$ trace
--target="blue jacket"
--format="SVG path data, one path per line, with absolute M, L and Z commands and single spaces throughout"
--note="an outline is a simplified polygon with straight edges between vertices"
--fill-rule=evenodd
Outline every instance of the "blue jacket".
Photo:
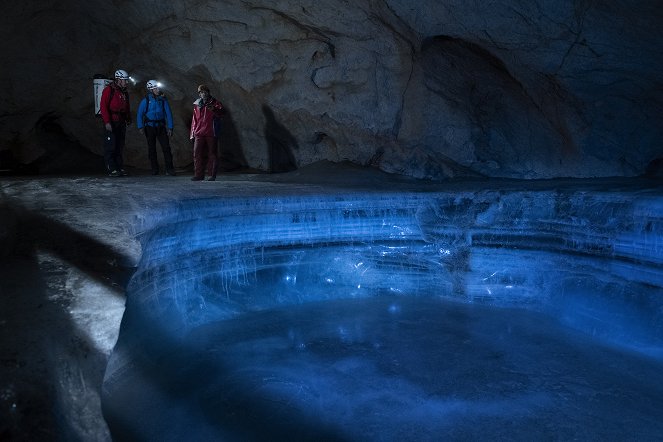
M 147 125 L 152 126 L 165 125 L 169 129 L 173 129 L 173 122 L 172 113 L 168 101 L 164 95 L 155 96 L 154 94 L 148 93 L 146 97 L 142 99 L 138 108 L 136 120 L 137 128 L 140 129 Z

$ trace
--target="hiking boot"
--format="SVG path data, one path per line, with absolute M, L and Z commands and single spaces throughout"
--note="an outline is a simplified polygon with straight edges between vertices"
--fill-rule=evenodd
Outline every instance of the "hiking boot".
M 176 172 L 173 170 L 171 169 L 166 171 L 166 175 L 171 176 L 176 176 Z
M 109 171 L 108 176 L 113 177 L 117 177 L 121 176 L 120 172 L 118 170 L 114 170 L 110 172 Z
M 127 176 L 129 175 L 128 172 L 123 169 L 119 169 L 121 170 L 119 172 L 121 176 Z
M 195 176 L 191 178 L 191 181 L 201 181 L 205 178 L 201 177 L 197 177 Z
M 209 181 L 214 181 L 216 180 L 216 176 L 211 176 L 206 180 Z
M 159 175 L 159 171 L 157 170 L 152 170 L 152 175 Z

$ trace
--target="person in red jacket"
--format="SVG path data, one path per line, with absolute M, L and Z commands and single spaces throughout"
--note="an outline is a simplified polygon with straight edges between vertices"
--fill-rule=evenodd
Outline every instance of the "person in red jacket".
M 100 101 L 100 112 L 105 127 L 104 144 L 104 159 L 106 166 L 108 175 L 113 177 L 124 176 L 128 174 L 123 168 L 123 151 L 125 144 L 126 127 L 131 124 L 131 117 L 129 97 L 127 90 L 127 85 L 129 80 L 129 76 L 126 71 L 120 69 L 115 72 L 114 81 L 104 88 Z
M 190 139 L 194 141 L 193 149 L 194 169 L 194 176 L 190 179 L 193 181 L 199 181 L 204 179 L 206 169 L 209 181 L 215 181 L 218 166 L 217 145 L 218 137 L 220 133 L 221 117 L 224 111 L 224 108 L 220 101 L 211 96 L 209 88 L 205 85 L 198 86 L 199 99 L 194 102 L 193 116 L 191 126 Z

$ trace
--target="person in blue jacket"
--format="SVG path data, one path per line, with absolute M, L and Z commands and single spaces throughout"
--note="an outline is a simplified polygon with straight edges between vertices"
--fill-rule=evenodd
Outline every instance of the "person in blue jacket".
M 171 109 L 166 98 L 162 93 L 160 89 L 161 84 L 155 80 L 149 80 L 146 84 L 147 94 L 140 103 L 137 113 L 137 126 L 140 132 L 146 136 L 148 147 L 148 155 L 151 165 L 152 175 L 159 175 L 159 167 L 156 150 L 156 141 L 158 140 L 162 148 L 167 175 L 174 176 L 175 172 L 173 165 L 173 160 L 169 140 L 172 135 L 173 129 L 173 119 Z

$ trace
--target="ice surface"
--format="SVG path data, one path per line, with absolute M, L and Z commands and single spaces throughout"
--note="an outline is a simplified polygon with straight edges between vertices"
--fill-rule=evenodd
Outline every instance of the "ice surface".
M 663 381 L 660 363 L 605 347 L 589 336 L 571 331 L 545 315 L 521 309 L 505 309 L 454 302 L 435 296 L 382 295 L 374 298 L 337 300 L 270 309 L 208 324 L 192 330 L 177 346 L 147 349 L 133 362 L 137 365 L 106 384 L 114 403 L 106 405 L 106 415 L 116 440 L 428 440 L 653 440 L 663 434 Z
M 609 434 L 631 435 L 635 430 L 646 439 L 661 432 L 661 381 L 652 379 L 663 359 L 663 306 L 662 273 L 663 215 L 659 196 L 645 192 L 585 192 L 546 189 L 535 191 L 474 191 L 398 192 L 273 196 L 246 198 L 192 198 L 142 214 L 136 224 L 143 247 L 140 265 L 129 286 L 127 307 L 118 341 L 103 381 L 105 414 L 117 439 L 175 434 L 238 439 L 267 436 L 369 440 L 437 439 L 440 434 L 456 437 L 600 438 Z M 615 425 L 626 414 L 627 426 Z
M 646 367 L 660 367 L 661 329 L 663 191 L 650 182 L 635 180 L 528 181 L 411 183 L 378 176 L 371 170 L 301 170 L 288 174 L 224 176 L 215 182 L 193 183 L 186 177 L 133 176 L 120 180 L 103 177 L 35 177 L 0 180 L 0 256 L 10 258 L 3 262 L 0 289 L 0 348 L 0 433 L 19 439 L 109 440 L 99 401 L 103 372 L 117 333 L 125 299 L 126 278 L 136 271 L 130 285 L 121 332 L 105 373 L 104 405 L 114 433 L 150 439 L 161 409 L 168 409 L 160 423 L 183 441 L 193 420 L 216 434 L 246 430 L 257 417 L 227 407 L 256 399 L 262 416 L 283 416 L 274 434 L 315 430 L 346 439 L 353 418 L 336 414 L 331 421 L 297 411 L 303 402 L 272 402 L 261 391 L 291 400 L 288 383 L 256 383 L 256 369 L 240 342 L 244 338 L 266 344 L 257 356 L 283 360 L 274 368 L 289 382 L 299 372 L 305 391 L 326 392 L 317 399 L 327 404 L 340 402 L 327 387 L 335 379 L 347 379 L 345 410 L 360 407 L 348 389 L 384 397 L 414 397 L 459 428 L 474 432 L 450 417 L 475 415 L 476 427 L 492 429 L 479 437 L 512 439 L 530 430 L 546 439 L 606 439 L 603 428 L 615 429 L 604 417 L 614 416 L 614 397 L 622 397 L 626 411 L 615 434 L 629 440 L 658 428 L 645 422 L 660 410 L 650 394 L 660 394 L 659 375 Z M 405 346 L 384 327 L 410 324 L 398 334 L 409 337 L 405 354 L 429 353 L 420 346 L 437 338 L 450 349 L 445 354 L 464 368 L 460 374 L 436 358 L 438 376 L 466 389 L 466 395 L 432 397 L 409 396 L 425 390 L 426 382 L 413 383 L 406 371 L 394 372 L 390 382 L 375 367 L 389 356 L 370 349 L 381 329 L 394 348 Z M 218 369 L 220 349 L 213 341 L 217 339 L 235 352 L 226 362 L 240 376 L 245 362 L 248 387 L 215 415 L 202 391 L 221 393 L 224 377 L 202 372 L 202 368 Z M 381 404 L 371 404 L 385 430 L 356 432 L 396 439 L 400 427 L 418 435 L 411 425 L 426 413 L 412 401 L 390 408 L 395 414 L 379 415 Z M 470 349 L 444 335 L 444 330 L 429 325 L 436 318 L 455 326 L 449 312 L 468 308 L 465 316 L 483 319 L 467 323 L 449 336 L 481 332 L 481 324 L 494 324 L 494 342 L 474 339 Z M 523 385 L 521 373 L 535 373 L 547 359 L 552 367 L 569 354 L 568 370 L 550 372 L 565 387 L 552 406 L 537 385 Z M 570 406 L 591 399 L 595 419 L 561 421 L 539 413 L 535 426 L 518 410 Z M 479 356 L 490 348 L 499 353 L 503 347 L 522 356 L 516 369 L 510 361 Z M 511 385 L 501 397 L 476 398 L 480 392 L 496 393 L 484 382 L 494 372 L 493 384 Z M 606 385 L 601 367 L 625 371 L 612 386 Z M 321 355 L 329 345 L 329 353 L 318 366 L 289 356 Z M 292 342 L 285 328 L 297 330 L 299 353 L 280 344 Z M 409 368 L 423 376 L 431 369 L 421 356 Z M 454 428 L 430 425 L 451 439 L 464 439 Z M 442 302 L 423 311 L 407 307 L 408 302 Z M 415 339 L 410 331 L 420 322 L 431 329 Z M 396 298 L 404 304 L 389 304 L 391 317 L 379 301 Z M 510 409 L 512 420 L 494 415 L 494 409 Z M 399 310 L 416 319 L 393 323 Z M 121 398 L 139 394 L 140 409 Z M 569 384 L 563 374 L 574 371 L 583 375 Z M 315 367 L 315 377 L 307 380 L 301 367 Z M 500 329 L 512 328 L 511 339 L 500 340 Z M 523 355 L 540 347 L 551 354 Z M 515 371 L 512 379 L 503 378 L 505 367 Z M 351 349 L 367 348 L 364 360 Z M 345 355 L 342 340 L 354 343 Z M 317 330 L 309 319 L 328 325 Z M 538 422 L 554 423 L 555 427 L 539 428 Z M 642 412 L 640 398 L 652 408 Z M 356 423 L 369 426 L 369 417 Z

